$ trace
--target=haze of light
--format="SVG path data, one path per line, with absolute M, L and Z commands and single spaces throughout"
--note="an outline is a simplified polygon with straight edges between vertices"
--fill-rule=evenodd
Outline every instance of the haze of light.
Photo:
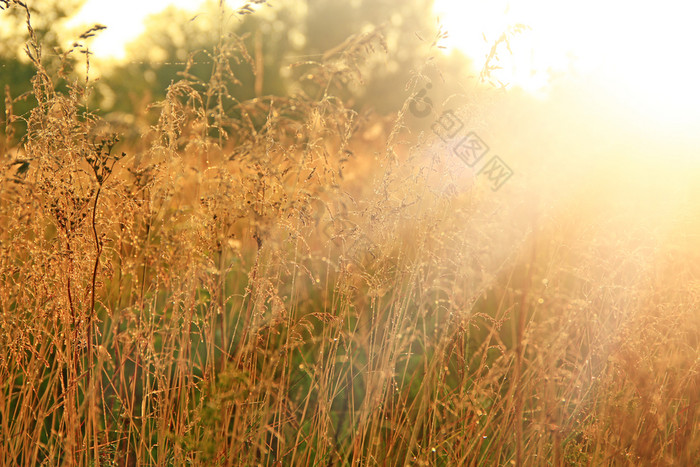
M 495 72 L 495 76 L 502 82 L 521 87 L 535 94 L 545 94 L 552 73 L 573 72 L 585 75 L 621 106 L 650 123 L 691 128 L 700 122 L 700 89 L 697 85 L 700 69 L 693 58 L 692 48 L 700 42 L 700 31 L 695 24 L 700 8 L 697 4 L 678 0 L 663 3 L 596 0 L 584 3 L 549 0 L 533 0 L 513 1 L 497 0 L 466 2 L 455 0 L 436 0 L 435 7 L 449 36 L 446 46 L 462 49 L 481 66 L 493 43 L 512 25 L 524 24 L 532 29 L 511 37 L 511 56 L 504 47 L 499 53 L 502 69 Z

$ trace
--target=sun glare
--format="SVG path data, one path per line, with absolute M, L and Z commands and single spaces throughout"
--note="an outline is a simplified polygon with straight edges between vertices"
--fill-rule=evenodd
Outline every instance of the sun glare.
M 545 95 L 553 75 L 573 72 L 588 79 L 618 104 L 649 123 L 684 127 L 700 123 L 700 89 L 697 85 L 699 68 L 688 49 L 700 42 L 700 30 L 694 25 L 699 8 L 690 2 L 675 1 L 660 3 L 622 1 L 618 2 L 594 1 L 583 4 L 550 0 L 529 0 L 514 2 L 494 0 L 470 2 L 455 0 L 436 0 L 435 9 L 449 35 L 446 47 L 459 49 L 474 59 L 477 67 L 483 66 L 492 44 L 513 25 L 524 24 L 531 28 L 511 37 L 510 46 L 511 54 L 503 43 L 498 51 L 500 69 L 493 71 L 493 77 L 513 87 L 520 87 L 534 94 Z

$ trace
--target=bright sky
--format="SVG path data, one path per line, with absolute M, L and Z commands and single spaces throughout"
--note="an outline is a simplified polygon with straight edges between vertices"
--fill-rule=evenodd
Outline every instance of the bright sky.
M 495 75 L 503 81 L 522 87 L 536 93 L 545 91 L 551 72 L 575 71 L 588 76 L 624 106 L 653 121 L 682 125 L 692 124 L 700 125 L 700 67 L 695 59 L 697 47 L 700 43 L 700 29 L 696 24 L 700 14 L 700 3 L 675 0 L 661 2 L 606 0 L 590 0 L 586 2 L 557 0 L 482 0 L 476 1 L 436 0 L 436 10 L 450 36 L 446 45 L 460 48 L 482 63 L 492 44 L 511 25 L 522 23 L 533 28 L 511 40 L 512 58 L 503 47 L 501 65 L 505 68 Z
M 145 31 L 144 21 L 148 16 L 159 12 L 172 5 L 185 10 L 195 12 L 207 0 L 122 0 L 118 1 L 106 0 L 87 0 L 82 10 L 69 23 L 73 25 L 97 23 L 104 24 L 108 28 L 99 34 L 93 41 L 90 47 L 97 56 L 103 57 L 124 58 L 126 44 L 140 35 Z M 230 7 L 236 7 L 244 3 L 242 0 L 225 0 Z
M 525 89 L 535 94 L 545 94 L 551 73 L 574 70 L 591 77 L 616 100 L 637 114 L 654 121 L 683 125 L 700 125 L 700 69 L 694 59 L 694 49 L 700 42 L 700 29 L 694 24 L 700 16 L 700 7 L 689 1 L 670 0 L 663 2 L 592 0 L 586 2 L 558 0 L 435 0 L 435 8 L 450 36 L 444 45 L 461 49 L 480 64 L 492 45 L 510 25 L 521 23 L 533 28 L 511 39 L 512 58 L 503 47 L 500 56 L 502 69 L 494 75 L 500 80 Z M 123 57 L 125 44 L 144 31 L 143 19 L 171 4 L 195 12 L 205 0 L 88 0 L 84 8 L 72 22 L 101 23 L 109 27 L 95 38 L 91 48 L 99 56 Z M 230 6 L 239 6 L 243 1 L 227 0 Z

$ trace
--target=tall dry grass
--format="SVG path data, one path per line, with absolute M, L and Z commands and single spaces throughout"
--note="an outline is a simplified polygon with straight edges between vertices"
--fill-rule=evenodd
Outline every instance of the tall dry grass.
M 27 50 L 38 71 L 33 83 L 38 106 L 27 117 L 27 137 L 2 158 L 0 193 L 0 460 L 11 465 L 692 465 L 700 449 L 698 405 L 699 334 L 696 223 L 655 235 L 595 197 L 576 198 L 575 212 L 547 208 L 518 178 L 496 195 L 478 184 L 449 193 L 440 188 L 451 181 L 449 156 L 401 129 L 408 102 L 391 127 L 356 112 L 331 94 L 260 98 L 240 103 L 229 94 L 228 59 L 250 59 L 240 41 L 220 42 L 210 82 L 183 79 L 168 89 L 167 99 L 148 108 L 158 121 L 133 144 L 121 144 L 108 125 L 88 109 L 90 82 L 74 81 L 68 93 L 59 93 L 41 61 L 40 44 L 31 36 Z M 356 35 L 332 61 L 301 65 L 322 92 L 339 75 L 351 80 L 366 49 L 383 46 L 379 34 Z M 385 135 L 370 143 L 363 135 Z

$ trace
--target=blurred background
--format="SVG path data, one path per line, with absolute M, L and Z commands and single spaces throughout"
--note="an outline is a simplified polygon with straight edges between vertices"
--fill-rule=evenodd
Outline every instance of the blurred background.
M 230 32 L 242 36 L 261 73 L 257 81 L 249 65 L 238 63 L 239 86 L 233 91 L 237 100 L 262 95 L 290 95 L 296 92 L 295 84 L 303 68 L 291 65 L 321 59 L 352 35 L 378 28 L 385 34 L 387 50 L 363 64 L 363 86 L 349 85 L 343 91 L 357 109 L 369 109 L 382 115 L 396 114 L 405 100 L 432 79 L 429 97 L 436 105 L 457 94 L 488 103 L 478 108 L 493 113 L 486 130 L 503 143 L 496 149 L 512 151 L 512 160 L 528 153 L 556 155 L 559 165 L 581 162 L 576 154 L 584 146 L 588 165 L 594 159 L 629 156 L 641 164 L 697 166 L 700 92 L 697 85 L 698 68 L 692 56 L 700 34 L 693 24 L 696 10 L 689 2 L 666 2 L 663 7 L 650 3 L 596 1 L 585 5 L 545 0 L 509 1 L 457 1 L 437 0 L 381 1 L 279 0 L 272 3 L 168 0 L 107 2 L 99 0 L 36 0 L 27 2 L 34 12 L 34 27 L 44 46 L 44 58 L 60 68 L 60 57 L 68 51 L 82 32 L 96 23 L 107 27 L 80 43 L 91 51 L 90 79 L 96 81 L 92 105 L 100 112 L 130 118 L 147 102 L 164 98 L 168 84 L 180 78 L 189 57 L 193 62 L 188 72 L 201 78 L 211 72 L 211 51 Z M 33 68 L 22 50 L 27 36 L 21 11 L 12 9 L 0 17 L 0 85 L 16 98 L 29 90 Z M 76 72 L 85 72 L 85 59 L 75 49 L 68 57 Z M 421 81 L 416 75 L 428 62 L 435 73 Z M 14 111 L 20 114 L 32 106 L 29 95 Z M 442 110 L 438 107 L 426 121 L 434 121 Z M 491 90 L 476 95 L 476 88 Z

